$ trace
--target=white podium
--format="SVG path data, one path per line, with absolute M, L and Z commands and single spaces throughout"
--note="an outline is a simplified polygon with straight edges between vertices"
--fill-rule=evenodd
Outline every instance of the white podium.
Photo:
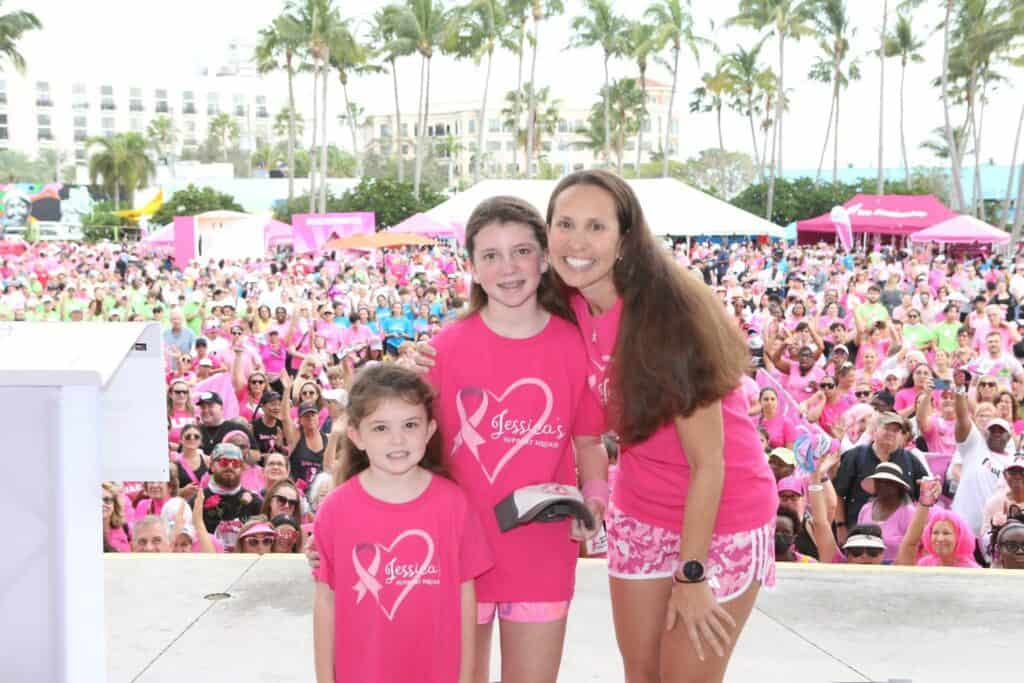
M 5 490 L 0 497 L 0 516 L 8 538 L 0 555 L 0 682 L 106 681 L 106 662 L 102 547 L 101 482 L 105 480 L 162 480 L 168 476 L 162 331 L 158 323 L 9 323 L 0 325 L 0 431 L 7 474 Z

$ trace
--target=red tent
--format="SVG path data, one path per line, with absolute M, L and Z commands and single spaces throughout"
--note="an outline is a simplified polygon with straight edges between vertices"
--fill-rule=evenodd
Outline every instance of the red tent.
M 931 195 L 873 195 L 857 194 L 843 205 L 849 214 L 853 233 L 864 233 L 886 235 L 907 236 L 953 217 L 957 215 Z M 816 233 L 808 236 L 815 240 L 821 239 L 822 234 L 835 235 L 836 229 L 830 214 L 826 214 L 796 223 L 798 235 L 802 237 L 804 233 Z

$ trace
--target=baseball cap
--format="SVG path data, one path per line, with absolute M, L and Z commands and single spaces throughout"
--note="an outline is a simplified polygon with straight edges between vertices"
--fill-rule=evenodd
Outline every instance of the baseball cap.
M 795 476 L 788 476 L 779 480 L 777 487 L 779 493 L 788 492 L 798 493 L 800 496 L 804 495 L 804 489 L 803 482 Z
M 1024 451 L 1018 451 L 1010 460 L 1008 464 L 1005 466 L 1004 471 L 1012 469 L 1024 469 Z
M 553 521 L 570 517 L 581 520 L 588 529 L 594 528 L 595 521 L 591 512 L 585 505 L 582 493 L 575 486 L 553 483 L 526 486 L 515 490 L 494 507 L 500 530 L 506 532 L 516 527 L 535 521 Z
M 833 349 L 833 353 L 839 352 L 841 351 L 847 355 L 849 355 L 849 351 L 847 347 L 843 344 L 838 344 Z
M 299 406 L 298 414 L 300 417 L 309 414 L 315 414 L 319 412 L 319 408 L 315 403 L 311 402 L 304 402 Z
M 223 406 L 223 400 L 217 392 L 209 392 L 203 392 L 199 394 L 197 404 L 202 405 L 205 403 L 215 403 Z
M 994 418 L 987 423 L 986 431 L 991 430 L 992 427 L 999 427 L 1011 435 L 1014 432 L 1007 422 L 1001 418 Z
M 895 412 L 883 412 L 879 414 L 878 422 L 879 426 L 894 424 L 898 425 L 904 433 L 909 433 L 910 429 L 909 426 L 904 418 Z
M 777 447 L 769 452 L 769 457 L 776 457 L 783 461 L 786 465 L 796 466 L 796 458 L 795 454 L 791 449 L 783 447 Z
M 262 398 L 262 403 L 265 404 L 276 401 L 282 400 L 282 395 L 276 391 L 270 390 L 264 392 Z
M 238 446 L 228 443 L 220 443 L 215 446 L 211 455 L 211 462 L 215 462 L 222 458 L 234 459 L 239 461 L 243 461 L 243 456 L 241 451 Z
M 348 398 L 348 392 L 343 389 L 331 389 L 323 392 L 323 398 L 328 401 L 333 401 L 338 403 L 343 407 L 347 406 Z

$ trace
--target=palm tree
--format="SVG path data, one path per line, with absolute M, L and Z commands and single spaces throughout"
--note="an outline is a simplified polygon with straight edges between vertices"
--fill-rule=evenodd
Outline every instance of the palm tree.
M 684 44 L 692 51 L 695 60 L 699 61 L 698 44 L 708 42 L 693 33 L 693 20 L 690 11 L 690 0 L 657 0 L 645 11 L 645 17 L 656 26 L 655 43 L 660 51 L 670 45 L 673 57 L 672 66 L 666 65 L 672 73 L 672 84 L 664 136 L 662 177 L 668 177 L 670 156 L 673 150 L 671 143 L 672 135 L 674 102 L 678 84 L 679 56 Z
M 813 6 L 806 0 L 740 0 L 738 14 L 730 19 L 728 23 L 737 25 L 753 27 L 757 30 L 768 29 L 768 33 L 776 36 L 778 44 L 778 81 L 777 92 L 781 95 L 775 98 L 775 137 L 773 143 L 773 163 L 770 169 L 766 213 L 769 218 L 773 209 L 776 166 L 781 173 L 783 166 L 783 102 L 786 91 L 784 85 L 784 47 L 787 39 L 799 40 L 801 37 L 812 34 L 813 30 L 808 24 Z
M 713 110 L 716 114 L 719 147 L 721 151 L 725 151 L 722 129 L 722 110 L 724 102 L 734 91 L 736 84 L 724 60 L 720 60 L 712 73 L 705 72 L 701 79 L 702 85 L 694 89 L 692 93 L 694 99 L 690 102 L 690 111 L 707 113 Z
M 257 68 L 260 73 L 267 73 L 278 70 L 283 65 L 287 75 L 288 89 L 287 123 L 288 129 L 287 139 L 288 191 L 289 203 L 294 197 L 295 145 L 297 138 L 301 137 L 301 129 L 296 133 L 295 101 L 293 84 L 296 68 L 295 57 L 302 44 L 302 27 L 293 15 L 283 14 L 275 19 L 270 25 L 260 31 L 255 56 Z
M 532 39 L 526 27 L 531 17 L 533 0 L 505 0 L 504 7 L 509 29 L 509 37 L 515 44 L 514 51 L 517 58 L 517 77 L 515 92 L 521 91 L 523 86 L 523 62 L 525 54 L 525 46 L 527 39 L 532 43 Z M 487 156 L 485 152 L 480 152 L 482 157 Z
M 560 100 L 549 100 L 550 88 L 545 86 L 538 89 L 536 93 L 532 93 L 532 83 L 526 83 L 521 91 L 509 91 L 505 97 L 506 106 L 501 110 L 503 127 L 512 131 L 517 143 L 524 151 L 525 168 L 529 168 L 532 160 L 528 155 L 540 148 L 544 135 L 554 135 L 558 125 Z M 519 113 L 530 100 L 534 101 L 538 115 L 529 119 L 533 122 L 533 132 L 528 132 Z M 531 149 L 529 145 L 530 138 L 536 142 L 536 147 Z
M 486 110 L 494 51 L 498 46 L 513 51 L 517 48 L 514 36 L 510 35 L 508 19 L 501 0 L 471 0 L 468 5 L 456 9 L 446 37 L 446 49 L 458 58 L 471 58 L 478 67 L 485 55 L 487 60 L 485 81 L 478 120 L 477 141 L 477 150 L 484 151 L 486 123 Z M 481 165 L 479 158 L 473 165 L 473 183 L 480 181 Z
M 841 90 L 847 87 L 851 80 L 858 80 L 860 76 L 858 60 L 854 58 L 848 65 L 845 74 L 843 68 L 850 51 L 850 41 L 856 34 L 856 29 L 850 26 L 845 0 L 819 0 L 813 20 L 815 26 L 820 36 L 819 45 L 823 55 L 816 58 L 808 75 L 810 79 L 832 85 L 829 121 L 815 180 L 819 181 L 830 134 L 833 130 L 833 115 L 834 117 L 833 165 L 832 182 L 834 186 L 838 180 L 838 156 L 840 101 Z
M 374 14 L 370 29 L 371 39 L 376 48 L 376 55 L 389 65 L 389 69 L 392 76 L 395 104 L 395 132 L 393 138 L 395 145 L 395 156 L 398 182 L 404 182 L 404 156 L 402 151 L 404 142 L 402 128 L 397 69 L 397 59 L 413 54 L 416 50 L 415 42 L 398 36 L 396 27 L 398 18 L 403 8 L 397 5 L 388 5 Z
M 98 179 L 102 178 L 101 186 L 105 192 L 113 196 L 115 210 L 120 210 L 121 190 L 124 189 L 126 198 L 130 202 L 135 190 L 147 186 L 149 179 L 155 172 L 155 166 L 147 154 L 147 142 L 140 133 L 126 133 L 107 137 L 92 137 L 86 142 L 91 147 L 100 148 L 92 152 L 89 159 L 89 174 L 91 183 L 96 185 Z
M 773 87 L 774 77 L 769 70 L 762 68 L 759 63 L 760 51 L 766 39 L 763 38 L 748 50 L 740 45 L 733 51 L 724 56 L 725 64 L 736 86 L 733 95 L 732 107 L 748 118 L 753 148 L 753 157 L 758 170 L 758 174 L 763 183 L 763 173 L 764 159 L 759 153 L 755 122 L 755 116 L 760 113 L 759 102 L 767 88 Z
M 371 55 L 370 50 L 354 34 L 351 27 L 352 19 L 339 19 L 328 37 L 331 66 L 337 70 L 342 89 L 346 112 L 350 113 L 355 111 L 349 97 L 347 87 L 350 74 L 361 75 L 380 72 L 381 68 L 369 63 Z M 356 162 L 356 176 L 360 178 L 363 174 L 362 156 L 358 150 L 356 116 L 347 115 L 352 140 L 353 152 Z
M 239 125 L 231 115 L 224 111 L 216 116 L 209 122 L 208 139 L 215 141 L 217 146 L 223 154 L 223 161 L 228 161 L 228 151 L 230 143 L 236 142 L 239 138 L 240 132 Z
M 623 159 L 626 141 L 639 130 L 644 110 L 643 94 L 635 79 L 625 78 L 613 82 L 607 92 L 601 92 L 601 101 L 593 105 L 588 121 L 588 127 L 580 131 L 587 139 L 586 146 L 595 150 L 602 150 L 605 155 L 606 164 L 610 162 L 608 154 L 609 147 L 617 158 L 617 172 L 621 175 L 623 171 Z M 610 122 L 604 120 L 605 104 L 607 102 L 611 118 Z M 610 134 L 610 139 L 605 138 L 606 133 Z
M 880 195 L 884 194 L 884 126 L 885 112 L 884 103 L 885 81 L 885 49 L 887 34 L 888 6 L 888 0 L 883 0 L 882 21 L 880 36 L 880 46 L 878 51 L 880 80 L 879 87 L 879 122 L 878 145 L 877 177 L 876 194 Z
M 911 17 L 907 10 L 898 15 L 896 24 L 891 33 L 887 36 L 885 44 L 885 57 L 899 57 L 901 66 L 900 93 L 900 141 L 906 182 L 910 180 L 910 173 L 906 142 L 904 120 L 904 89 L 906 70 L 909 62 L 920 63 L 924 61 L 919 50 L 925 46 L 925 41 L 920 40 L 914 35 Z
M 639 178 L 643 147 L 643 134 L 648 112 L 646 107 L 647 99 L 646 73 L 649 59 L 656 51 L 656 30 L 654 26 L 642 21 L 629 21 L 626 30 L 625 48 L 629 57 L 635 61 L 639 72 L 641 93 L 644 105 L 640 113 L 641 118 L 637 132 L 637 149 L 635 171 Z
M 954 130 L 954 145 L 951 147 L 948 143 L 945 133 L 944 126 L 933 129 L 931 133 L 932 137 L 919 144 L 919 148 L 930 151 L 936 158 L 944 160 L 949 160 L 957 150 L 965 149 L 965 154 L 969 154 L 973 153 L 973 148 L 964 148 L 968 137 L 967 131 L 962 126 Z
M 531 0 L 531 9 L 534 30 L 532 44 L 533 50 L 529 82 L 532 86 L 526 89 L 528 96 L 527 116 L 530 123 L 526 124 L 527 138 L 526 142 L 527 156 L 526 178 L 530 178 L 532 173 L 529 160 L 533 157 L 535 139 L 533 134 L 541 127 L 536 120 L 538 113 L 538 105 L 534 98 L 541 91 L 536 91 L 532 85 L 536 83 L 536 64 L 539 45 L 539 27 L 542 20 L 561 14 L 564 10 L 563 0 Z
M 441 46 L 444 35 L 447 16 L 442 4 L 439 0 L 406 0 L 406 5 L 396 19 L 396 33 L 398 37 L 412 42 L 421 57 L 420 102 L 418 111 L 417 138 L 414 177 L 414 195 L 419 198 L 425 149 L 423 149 L 429 115 L 430 81 L 430 65 L 435 50 Z
M 24 73 L 26 64 L 23 56 L 17 48 L 17 44 L 24 34 L 33 30 L 38 30 L 42 28 L 42 24 L 35 14 L 28 11 L 19 10 L 0 15 L 0 59 L 5 59 L 10 62 L 19 73 Z
M 296 112 L 285 106 L 276 115 L 272 126 L 272 130 L 276 138 L 283 140 L 287 143 L 290 138 L 293 144 L 302 138 L 304 130 L 304 122 L 301 112 Z M 294 130 L 294 137 L 290 134 Z
M 958 151 L 958 142 L 954 135 L 954 129 L 951 123 L 950 113 L 949 80 L 951 16 L 954 5 L 954 0 L 945 0 L 945 17 L 943 23 L 943 59 L 941 75 L 941 92 L 943 104 L 945 138 L 950 160 L 953 209 L 962 212 L 964 205 L 964 201 L 961 177 L 961 163 Z
M 161 115 L 152 120 L 148 125 L 146 135 L 149 145 L 154 151 L 158 159 L 164 161 L 169 166 L 173 178 L 174 174 L 173 156 L 178 134 L 173 121 L 169 116 Z
M 584 0 L 585 15 L 576 17 L 572 21 L 571 25 L 574 34 L 569 43 L 568 48 L 580 48 L 600 45 L 603 53 L 604 75 L 604 85 L 602 92 L 604 103 L 604 138 L 606 159 L 610 157 L 609 150 L 611 136 L 609 128 L 611 119 L 609 98 L 611 91 L 609 80 L 609 62 L 611 58 L 624 52 L 624 34 L 626 26 L 625 20 L 614 13 L 609 0 Z

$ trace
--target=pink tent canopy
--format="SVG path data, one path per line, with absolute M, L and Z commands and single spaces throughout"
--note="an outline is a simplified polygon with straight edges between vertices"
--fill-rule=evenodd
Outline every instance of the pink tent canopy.
M 434 237 L 456 237 L 456 230 L 439 222 L 423 213 L 416 213 L 389 230 L 392 232 L 423 235 Z
M 946 220 L 956 215 L 932 195 L 871 195 L 857 194 L 843 205 L 849 215 L 853 233 L 864 233 L 907 236 Z M 831 213 L 826 214 L 797 223 L 798 234 L 806 232 L 836 234 L 836 228 Z
M 930 242 L 952 244 L 1007 244 L 1011 238 L 1010 234 L 969 215 L 959 215 L 912 235 L 911 240 L 915 242 Z

